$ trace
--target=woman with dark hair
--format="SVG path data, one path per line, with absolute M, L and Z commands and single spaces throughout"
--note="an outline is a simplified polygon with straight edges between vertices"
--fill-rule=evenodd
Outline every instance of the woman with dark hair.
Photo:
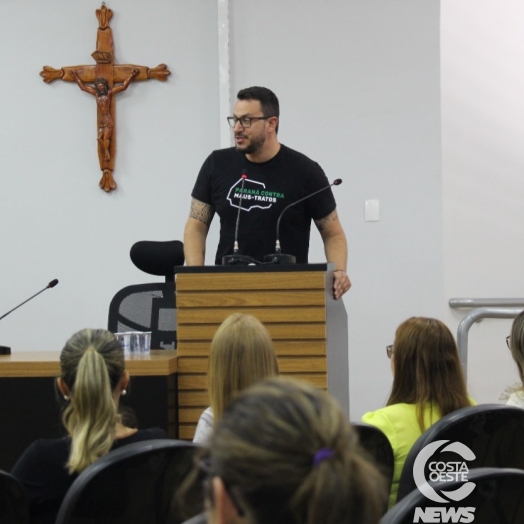
M 61 503 L 67 491 L 80 472 L 111 450 L 130 443 L 152 439 L 167 438 L 166 433 L 158 428 L 139 430 L 125 426 L 117 413 L 120 396 L 125 395 L 129 380 L 129 375 L 125 368 L 124 354 L 121 345 L 113 334 L 105 330 L 84 329 L 71 337 L 61 352 L 60 361 L 61 372 L 56 385 L 67 403 L 63 413 L 63 422 L 68 434 L 67 438 L 41 439 L 30 445 L 13 468 L 12 473 L 26 489 L 31 507 L 32 520 L 41 523 L 54 523 Z
M 521 385 L 512 392 L 507 402 L 507 405 L 524 408 L 524 310 L 514 319 L 511 330 L 511 334 L 507 339 L 507 343 L 511 352 L 518 369 Z
M 254 524 L 338 524 L 344 522 L 353 522 L 361 524 L 376 524 L 380 519 L 387 495 L 383 477 L 374 466 L 365 459 L 358 443 L 358 437 L 336 403 L 324 392 L 304 383 L 281 378 L 272 378 L 264 381 L 238 394 L 226 408 L 215 428 L 209 448 L 209 455 L 201 467 L 207 473 L 206 490 L 209 522 L 213 524 L 239 523 Z
M 390 498 L 390 508 L 396 501 L 399 481 L 403 466 L 410 449 L 421 434 L 442 417 L 460 408 L 472 405 L 474 401 L 467 394 L 466 385 L 455 341 L 449 329 L 440 321 L 432 318 L 412 317 L 405 321 L 397 328 L 393 345 L 387 347 L 387 354 L 391 361 L 391 366 L 394 377 L 391 393 L 385 407 L 373 412 L 366 413 L 362 418 L 363 422 L 376 426 L 386 434 L 393 448 L 395 459 L 393 482 Z

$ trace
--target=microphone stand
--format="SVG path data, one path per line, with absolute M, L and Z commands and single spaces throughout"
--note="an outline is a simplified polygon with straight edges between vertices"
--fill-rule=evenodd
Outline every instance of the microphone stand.
M 222 257 L 222 265 L 244 265 L 255 264 L 255 261 L 253 257 L 241 255 L 239 252 L 238 239 L 238 231 L 241 207 L 244 191 L 244 184 L 247 176 L 244 172 L 242 175 L 242 181 L 240 198 L 238 208 L 235 230 L 235 237 L 234 243 L 233 254 Z
M 310 194 L 288 205 L 281 213 L 277 221 L 276 232 L 276 240 L 275 253 L 264 256 L 264 264 L 296 264 L 296 256 L 289 254 L 283 254 L 281 251 L 281 247 L 279 237 L 280 222 L 285 212 L 291 207 L 323 191 L 328 189 L 334 185 L 340 185 L 343 181 L 340 179 L 336 179 L 333 183 Z
M 0 317 L 0 321 L 14 311 L 46 290 L 54 287 L 60 282 L 56 279 L 52 280 L 46 287 L 29 298 Z M 7 346 L 0 346 L 0 355 L 11 355 L 11 348 Z

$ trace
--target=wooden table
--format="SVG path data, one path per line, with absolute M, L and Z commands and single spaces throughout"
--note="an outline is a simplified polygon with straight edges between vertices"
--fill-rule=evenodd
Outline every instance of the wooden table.
M 0 469 L 9 471 L 23 451 L 36 439 L 64 436 L 64 432 L 60 418 L 63 403 L 55 388 L 55 379 L 59 374 L 59 351 L 51 352 L 16 352 L 11 355 L 0 355 Z M 121 404 L 133 410 L 136 415 L 138 427 L 143 428 L 156 426 L 165 430 L 171 438 L 178 438 L 177 373 L 177 351 L 169 350 L 153 350 L 150 355 L 131 356 L 126 358 L 126 368 L 132 376 L 127 396 L 121 398 Z

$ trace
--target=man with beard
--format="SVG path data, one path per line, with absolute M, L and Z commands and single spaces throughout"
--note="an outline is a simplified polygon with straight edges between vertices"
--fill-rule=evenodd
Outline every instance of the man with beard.
M 274 93 L 263 86 L 239 90 L 233 114 L 228 120 L 235 136 L 235 147 L 214 151 L 203 164 L 193 190 L 190 213 L 184 232 L 184 250 L 187 265 L 204 265 L 206 238 L 215 211 L 220 217 L 220 237 L 215 263 L 220 265 L 223 257 L 234 252 L 235 228 L 241 194 L 240 218 L 238 234 L 239 252 L 260 262 L 267 255 L 275 252 L 276 223 L 282 210 L 290 204 L 330 184 L 320 166 L 302 154 L 278 142 L 279 102 Z M 283 216 L 280 226 L 280 240 L 282 252 L 295 255 L 297 263 L 307 263 L 311 220 L 315 222 L 323 241 L 327 261 L 335 264 L 334 296 L 337 300 L 352 286 L 346 273 L 347 255 L 346 238 L 338 217 L 333 192 L 329 189 L 290 208 Z

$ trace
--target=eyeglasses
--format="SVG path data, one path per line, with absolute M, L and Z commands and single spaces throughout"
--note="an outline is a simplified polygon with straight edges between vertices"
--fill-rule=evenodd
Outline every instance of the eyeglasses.
M 386 346 L 387 357 L 391 359 L 393 354 L 394 354 L 394 347 L 393 345 L 390 345 Z
M 509 349 L 511 349 L 510 343 L 511 339 L 511 336 L 507 336 L 506 339 L 506 343 Z
M 262 120 L 266 120 L 273 117 L 269 116 L 259 117 L 242 117 L 238 118 L 238 117 L 231 116 L 226 118 L 231 128 L 234 128 L 238 122 L 243 128 L 247 128 L 251 127 L 253 121 Z

